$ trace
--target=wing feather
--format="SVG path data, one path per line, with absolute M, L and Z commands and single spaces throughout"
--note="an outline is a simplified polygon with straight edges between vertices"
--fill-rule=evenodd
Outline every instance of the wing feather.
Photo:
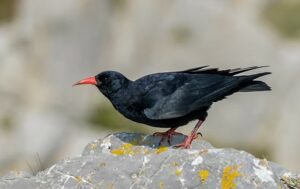
M 201 74 L 199 73 L 206 74 L 217 74 L 222 75 L 231 76 L 242 73 L 248 71 L 261 68 L 267 67 L 269 66 L 255 66 L 244 68 L 229 69 L 225 70 L 220 70 L 217 68 L 206 68 L 209 66 L 202 66 L 200 67 L 193 68 L 186 70 L 178 72 L 181 73 L 188 73 Z M 202 69 L 205 68 L 207 69 Z
M 203 75 L 198 75 L 192 79 L 187 81 L 180 87 L 170 94 L 163 96 L 152 106 L 144 110 L 144 114 L 150 119 L 168 119 L 180 117 L 200 108 L 210 106 L 215 99 L 209 99 L 211 96 L 215 98 L 216 95 L 220 95 L 223 97 L 224 92 L 220 89 L 226 90 L 226 88 L 229 84 L 232 79 L 230 78 L 224 79 L 224 76 L 215 75 L 211 75 L 208 79 L 206 74 L 203 78 Z M 220 92 L 214 92 L 218 90 Z
M 166 72 L 159 76 L 160 80 L 151 82 L 154 87 L 147 91 L 147 93 L 144 97 L 144 101 L 146 105 L 143 111 L 146 117 L 155 120 L 176 118 L 187 115 L 193 111 L 206 107 L 209 107 L 212 103 L 223 99 L 227 96 L 232 94 L 242 88 L 244 84 L 246 84 L 258 77 L 268 74 L 268 72 L 246 76 L 233 76 L 235 75 L 244 72 L 264 67 L 266 66 L 255 66 L 246 68 L 242 68 L 223 70 L 215 68 L 202 69 L 208 66 L 203 66 L 201 67 L 193 68 L 188 70 L 177 72 Z

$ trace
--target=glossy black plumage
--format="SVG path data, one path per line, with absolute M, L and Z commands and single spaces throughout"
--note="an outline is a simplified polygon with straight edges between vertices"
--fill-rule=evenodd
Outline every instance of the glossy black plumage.
M 123 115 L 129 119 L 141 123 L 156 127 L 162 127 L 169 128 L 182 126 L 195 119 L 204 120 L 207 115 L 207 111 L 213 103 L 223 99 L 227 96 L 237 92 L 266 91 L 271 89 L 265 82 L 254 80 L 260 77 L 271 73 L 269 72 L 264 72 L 251 75 L 235 75 L 247 71 L 256 69 L 261 67 L 251 67 L 242 69 L 220 70 L 213 68 L 205 68 L 206 66 L 183 71 L 158 73 L 147 75 L 134 81 L 128 79 L 120 73 L 112 71 L 106 71 L 95 76 L 97 82 L 96 86 L 111 102 L 116 109 Z

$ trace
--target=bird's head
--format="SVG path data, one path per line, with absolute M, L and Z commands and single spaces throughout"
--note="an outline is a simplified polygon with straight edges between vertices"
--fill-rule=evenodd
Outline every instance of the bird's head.
M 123 88 L 127 86 L 129 82 L 129 81 L 125 76 L 118 72 L 112 71 L 104 71 L 93 77 L 89 77 L 81 80 L 74 84 L 75 85 L 81 85 L 86 84 L 95 85 L 105 96 L 110 97 L 118 91 L 118 90 Z

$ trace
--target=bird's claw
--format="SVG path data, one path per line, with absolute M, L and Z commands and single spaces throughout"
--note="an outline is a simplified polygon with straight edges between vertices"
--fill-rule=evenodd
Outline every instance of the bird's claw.
M 185 149 L 189 149 L 191 145 L 192 144 L 189 144 L 185 142 L 184 142 L 180 144 L 178 144 L 173 146 L 173 148 L 177 149 L 180 148 Z
M 171 129 L 165 132 L 157 132 L 152 135 L 155 136 L 161 136 L 161 138 L 159 142 L 158 146 L 161 146 L 163 142 L 167 139 L 168 144 L 171 145 L 171 138 L 175 135 L 182 135 L 182 133 L 177 132 L 176 133 L 174 129 Z
M 203 136 L 204 135 L 200 132 L 198 132 L 197 135 L 198 138 L 199 134 L 202 138 Z
M 191 146 L 191 144 L 193 140 L 198 138 L 200 134 L 201 138 L 203 136 L 201 132 L 199 132 L 194 135 L 188 136 L 187 136 L 183 143 L 173 146 L 173 148 L 178 149 L 178 148 L 189 149 Z

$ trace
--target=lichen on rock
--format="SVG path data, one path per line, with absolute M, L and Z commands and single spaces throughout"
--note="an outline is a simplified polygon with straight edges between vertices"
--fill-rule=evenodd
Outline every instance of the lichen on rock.
M 287 186 L 297 186 L 297 177 L 299 180 L 299 174 L 292 173 L 276 164 L 262 160 L 256 158 L 250 154 L 233 149 L 217 149 L 202 139 L 195 140 L 190 149 L 176 149 L 166 143 L 159 147 L 158 144 L 161 139 L 157 136 L 147 135 L 136 133 L 116 133 L 99 140 L 94 141 L 87 145 L 81 156 L 64 160 L 39 173 L 35 176 L 25 176 L 12 175 L 4 177 L 0 179 L 0 188 L 6 189 L 11 188 L 17 189 L 36 188 L 62 188 L 66 189 L 71 188 L 129 188 L 133 189 L 144 188 L 162 188 L 166 189 L 170 188 L 174 189 L 179 188 L 215 188 L 228 189 L 241 188 L 245 189 L 250 188 L 261 188 L 265 189 L 272 188 L 287 188 Z M 176 135 L 172 140 L 172 146 L 181 143 L 185 137 L 184 135 Z

